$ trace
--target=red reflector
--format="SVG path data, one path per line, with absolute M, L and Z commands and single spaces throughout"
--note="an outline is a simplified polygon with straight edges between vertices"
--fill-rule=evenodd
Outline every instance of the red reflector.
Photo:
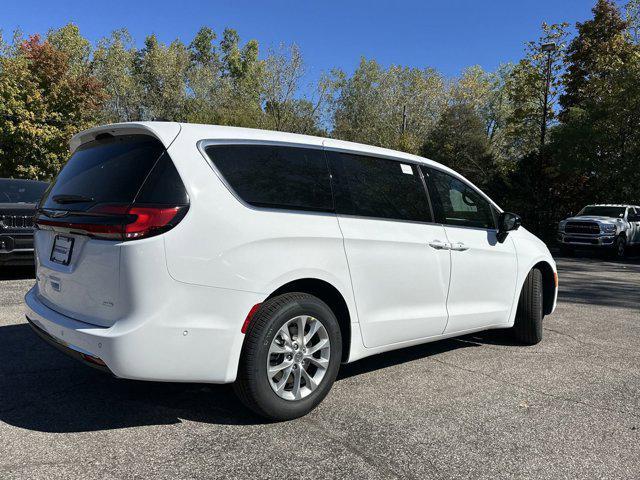
M 251 321 L 253 317 L 260 307 L 262 303 L 258 303 L 251 308 L 243 324 L 241 329 L 241 333 L 245 334 Z
M 86 361 L 90 363 L 95 364 L 101 366 L 106 366 L 106 364 L 100 358 L 92 356 L 87 354 L 81 353 L 82 358 Z

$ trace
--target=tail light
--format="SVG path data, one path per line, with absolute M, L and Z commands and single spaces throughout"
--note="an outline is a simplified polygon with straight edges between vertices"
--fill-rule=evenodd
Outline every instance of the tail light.
M 86 212 L 80 214 L 74 212 L 67 216 L 59 218 L 48 218 L 41 214 L 36 217 L 36 224 L 38 228 L 43 228 L 87 235 L 94 238 L 116 240 L 131 240 L 149 237 L 168 231 L 180 222 L 188 210 L 188 206 L 144 205 L 126 205 L 109 204 L 105 205 L 98 205 Z

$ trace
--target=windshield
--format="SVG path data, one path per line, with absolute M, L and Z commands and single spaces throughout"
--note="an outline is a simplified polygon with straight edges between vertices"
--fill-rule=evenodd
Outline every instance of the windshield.
M 0 179 L 0 203 L 38 203 L 48 185 L 46 182 L 33 181 L 29 180 L 9 179 Z
M 626 207 L 602 206 L 587 206 L 580 211 L 577 216 L 598 216 L 620 218 L 624 217 Z

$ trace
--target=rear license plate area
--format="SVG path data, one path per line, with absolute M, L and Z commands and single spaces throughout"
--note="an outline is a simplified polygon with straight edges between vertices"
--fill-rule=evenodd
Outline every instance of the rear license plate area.
M 51 261 L 58 264 L 67 266 L 70 263 L 74 244 L 74 239 L 72 238 L 60 235 L 57 235 L 54 240 L 50 258 Z

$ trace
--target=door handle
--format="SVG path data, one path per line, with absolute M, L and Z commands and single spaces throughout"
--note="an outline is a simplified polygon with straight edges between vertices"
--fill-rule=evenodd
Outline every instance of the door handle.
M 469 249 L 465 244 L 461 242 L 459 242 L 451 244 L 450 249 L 454 251 L 465 251 Z
M 451 249 L 450 245 L 439 240 L 435 240 L 428 243 L 429 246 L 437 250 L 449 250 Z

